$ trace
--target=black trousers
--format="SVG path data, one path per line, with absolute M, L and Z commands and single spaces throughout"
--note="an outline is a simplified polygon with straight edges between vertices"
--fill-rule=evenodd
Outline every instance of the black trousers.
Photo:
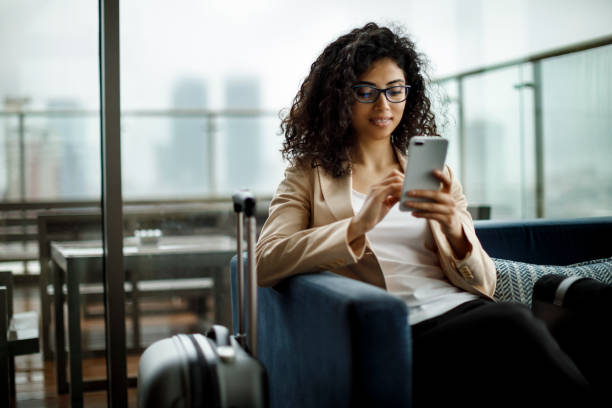
M 486 407 L 514 406 L 519 407 L 586 407 L 595 405 L 591 388 L 581 371 L 567 353 L 562 350 L 543 322 L 533 316 L 531 310 L 524 305 L 512 303 L 497 303 L 483 299 L 477 299 L 463 304 L 440 316 L 422 322 L 412 326 L 413 353 L 413 394 L 415 407 L 443 407 L 447 406 Z

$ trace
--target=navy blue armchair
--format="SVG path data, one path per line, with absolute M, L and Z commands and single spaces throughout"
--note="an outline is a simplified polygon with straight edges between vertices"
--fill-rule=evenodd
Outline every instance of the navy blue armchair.
M 270 387 L 271 407 L 411 407 L 411 342 L 407 308 L 402 300 L 374 286 L 339 276 L 330 272 L 296 276 L 285 280 L 274 287 L 258 289 L 259 303 L 258 330 L 259 358 L 268 370 Z M 476 221 L 477 234 L 486 250 L 492 257 L 537 264 L 562 265 L 612 256 L 609 238 L 612 234 L 612 217 L 586 219 L 515 221 L 510 222 L 488 221 Z M 235 257 L 231 263 L 232 281 L 235 286 Z M 234 297 L 232 301 L 234 316 L 237 309 Z

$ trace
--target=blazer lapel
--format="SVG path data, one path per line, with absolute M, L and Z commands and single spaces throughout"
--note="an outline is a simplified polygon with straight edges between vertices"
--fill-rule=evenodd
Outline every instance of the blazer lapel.
M 351 217 L 355 215 L 352 206 L 351 198 L 352 180 L 350 175 L 338 178 L 335 178 L 328 174 L 322 167 L 318 166 L 316 169 L 319 179 L 322 193 L 327 205 L 334 216 L 339 220 Z M 406 164 L 406 155 L 399 149 L 395 147 L 396 156 L 403 171 L 405 170 Z
M 355 215 L 352 206 L 351 198 L 352 180 L 350 175 L 344 176 L 339 178 L 335 178 L 328 174 L 321 166 L 316 168 L 319 179 L 323 197 L 334 217 L 339 220 L 351 217 Z

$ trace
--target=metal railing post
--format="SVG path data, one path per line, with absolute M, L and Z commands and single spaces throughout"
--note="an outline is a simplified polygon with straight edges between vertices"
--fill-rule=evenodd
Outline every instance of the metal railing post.
M 26 186 L 25 141 L 25 114 L 21 109 L 18 113 L 18 132 L 19 154 L 19 197 L 20 201 L 25 202 L 26 198 Z M 21 211 L 21 232 L 25 235 L 27 231 L 27 222 L 26 218 L 27 216 L 26 211 Z M 23 261 L 23 273 L 26 274 L 28 273 L 27 261 Z M 25 250 L 27 243 L 25 239 L 22 242 L 22 248 Z
M 18 126 L 19 160 L 19 196 L 21 201 L 25 201 L 26 190 L 25 171 L 25 113 L 22 111 L 18 111 Z
M 535 193 L 536 197 L 536 218 L 542 218 L 545 216 L 545 184 L 544 177 L 545 173 L 544 164 L 544 152 L 543 129 L 542 100 L 542 84 L 541 61 L 535 61 L 533 64 L 534 102 L 534 106 L 535 156 L 535 162 L 536 184 Z
M 467 157 L 467 151 L 465 133 L 465 117 L 464 102 L 463 81 L 463 77 L 457 77 L 457 90 L 458 112 L 458 132 L 459 156 L 459 167 L 460 175 L 463 185 L 467 187 L 466 165 Z
M 208 112 L 206 116 L 207 118 L 206 136 L 207 140 L 207 156 L 205 159 L 207 160 L 208 180 L 208 184 L 211 194 L 216 196 L 218 189 L 216 173 L 216 169 L 217 165 L 216 160 L 216 152 L 217 142 L 216 144 L 217 126 L 218 114 L 215 112 Z

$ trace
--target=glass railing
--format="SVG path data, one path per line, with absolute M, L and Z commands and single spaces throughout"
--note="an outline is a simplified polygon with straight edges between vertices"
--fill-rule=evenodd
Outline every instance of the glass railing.
M 446 113 L 443 134 L 451 140 L 449 162 L 462 182 L 470 205 L 491 207 L 491 218 L 501 219 L 547 217 L 574 217 L 608 215 L 612 212 L 612 163 L 609 159 L 612 146 L 612 37 L 435 80 L 444 96 L 439 102 Z M 226 197 L 235 189 L 249 187 L 259 195 L 270 196 L 281 179 L 285 163 L 281 160 L 278 110 L 183 110 L 128 110 L 122 113 L 122 153 L 123 191 L 125 200 L 212 199 Z M 0 196 L 4 202 L 55 202 L 100 199 L 100 147 L 98 112 L 78 110 L 44 111 L 0 111 Z
M 231 213 L 230 196 L 236 189 L 249 188 L 259 197 L 261 217 L 267 214 L 267 203 L 283 174 L 284 165 L 279 152 L 281 145 L 278 111 L 264 110 L 182 110 L 128 110 L 122 113 L 122 182 L 125 212 L 160 212 L 158 218 L 170 210 L 198 214 L 202 220 L 195 218 L 180 225 L 184 233 L 198 228 L 202 222 L 224 232 L 232 232 L 235 228 Z M 82 110 L 0 111 L 0 266 L 21 275 L 39 272 L 40 215 L 50 213 L 96 213 L 101 207 L 101 158 L 99 112 Z M 66 238 L 81 239 L 78 234 L 64 234 Z
M 214 198 L 229 196 L 235 189 L 248 187 L 260 195 L 269 196 L 282 176 L 283 165 L 279 152 L 281 144 L 278 111 L 264 110 L 183 110 L 126 111 L 122 113 L 122 156 L 123 192 L 126 200 L 147 200 Z M 3 201 L 69 201 L 98 199 L 100 192 L 100 136 L 99 113 L 95 111 L 74 110 L 42 111 L 0 111 L 0 164 L 0 195 Z
M 612 36 L 603 39 L 446 77 L 436 81 L 448 96 L 442 100 L 440 111 L 447 112 L 445 133 L 456 147 L 450 151 L 449 161 L 462 181 L 466 195 L 472 205 L 491 206 L 491 218 L 502 219 L 533 218 L 567 218 L 612 215 L 612 91 Z

